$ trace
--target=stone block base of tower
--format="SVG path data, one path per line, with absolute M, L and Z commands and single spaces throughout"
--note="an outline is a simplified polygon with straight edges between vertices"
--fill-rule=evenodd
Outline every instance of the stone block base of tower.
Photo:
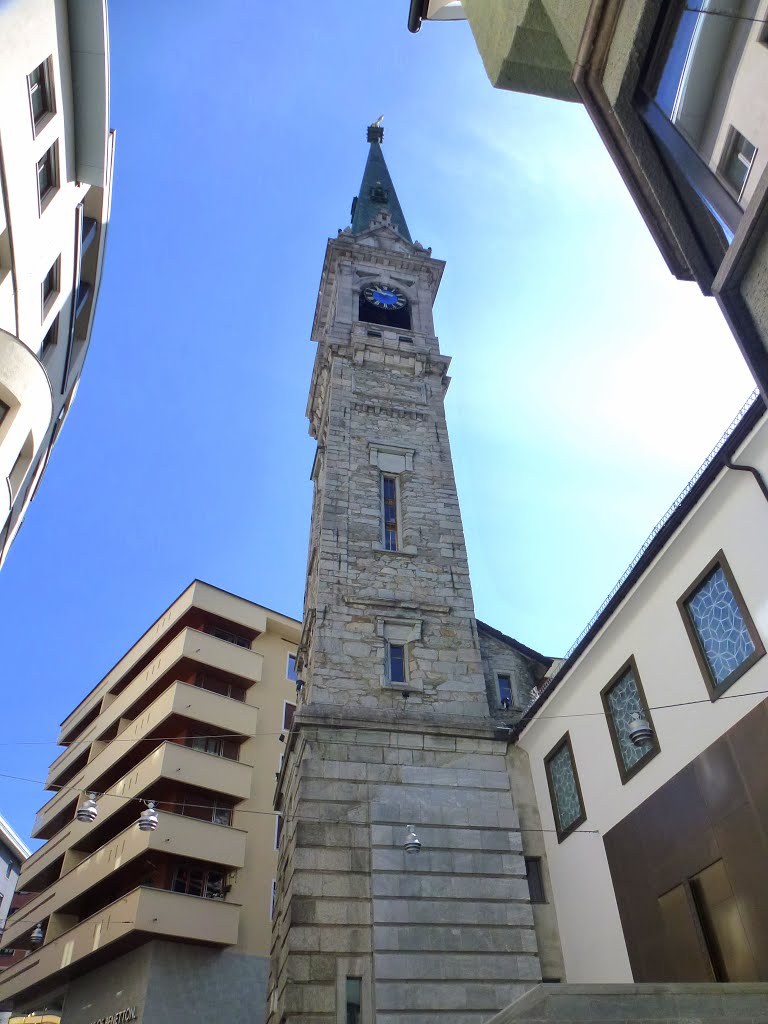
M 280 780 L 278 802 L 284 816 L 274 922 L 270 982 L 270 1024 L 346 1024 L 351 1020 L 366 1024 L 481 1024 L 541 979 L 518 820 L 504 756 L 507 741 L 495 738 L 493 728 L 445 716 L 381 711 L 346 714 L 309 704 L 297 714 Z M 409 824 L 422 844 L 416 853 L 404 849 Z

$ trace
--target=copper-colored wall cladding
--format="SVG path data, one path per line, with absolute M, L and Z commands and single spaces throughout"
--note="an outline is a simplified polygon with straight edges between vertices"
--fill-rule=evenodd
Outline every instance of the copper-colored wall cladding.
M 768 862 L 768 776 L 765 770 L 765 751 L 768 747 L 768 702 L 763 702 L 605 835 L 605 845 L 635 981 L 768 981 L 768 888 L 765 883 L 765 867 Z

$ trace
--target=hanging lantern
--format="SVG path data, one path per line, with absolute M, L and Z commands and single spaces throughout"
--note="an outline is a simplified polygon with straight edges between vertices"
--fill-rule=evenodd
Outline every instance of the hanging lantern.
M 96 819 L 98 812 L 95 793 L 88 792 L 85 800 L 76 811 L 76 820 L 80 822 L 91 823 Z
M 157 830 L 159 823 L 159 818 L 154 801 L 150 800 L 146 802 L 146 809 L 141 812 L 138 821 L 138 826 L 141 831 L 149 832 Z
M 44 933 L 42 924 L 38 923 L 33 930 L 30 937 L 31 944 L 35 947 L 39 947 L 44 942 Z
M 636 747 L 640 747 L 648 743 L 652 742 L 654 734 L 653 729 L 642 712 L 628 724 L 628 735 L 631 741 Z
M 408 825 L 404 844 L 404 848 L 407 853 L 412 853 L 419 852 L 422 844 L 415 833 L 412 825 Z

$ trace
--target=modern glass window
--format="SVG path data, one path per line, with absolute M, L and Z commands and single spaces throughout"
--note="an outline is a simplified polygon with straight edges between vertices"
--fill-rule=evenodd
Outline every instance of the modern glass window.
M 384 548 L 389 551 L 397 551 L 399 547 L 399 533 L 397 491 L 397 481 L 395 476 L 382 475 L 383 531 Z
M 172 885 L 172 891 L 212 899 L 224 899 L 225 873 L 218 869 L 201 867 L 190 865 L 178 865 L 175 870 Z
M 713 700 L 724 692 L 766 652 L 725 556 L 721 550 L 677 603 L 706 684 Z
M 41 314 L 43 319 L 58 293 L 59 289 L 60 260 L 58 258 L 51 267 L 43 280 L 41 286 Z
M 37 162 L 37 175 L 39 210 L 43 210 L 58 187 L 58 172 L 57 143 L 54 143 Z
M 361 1024 L 362 982 L 362 978 L 358 977 L 346 977 L 346 1024 Z
M 525 857 L 526 876 L 529 888 L 530 902 L 533 904 L 542 904 L 547 902 L 544 888 L 541 861 L 541 857 Z
M 406 654 L 404 645 L 391 643 L 387 645 L 388 673 L 388 681 L 391 683 L 406 683 Z
M 503 708 L 510 708 L 512 704 L 512 693 L 511 678 L 509 674 L 497 674 L 497 683 L 500 706 Z
M 33 125 L 36 133 L 47 122 L 48 118 L 55 110 L 52 82 L 52 73 L 51 58 L 49 57 L 31 72 L 27 77 L 28 88 Z
M 558 841 L 562 842 L 567 836 L 587 819 L 584 807 L 569 735 L 567 733 L 545 758 L 545 767 L 557 832 Z
M 651 726 L 653 725 L 635 661 L 632 657 L 601 691 L 601 697 L 622 783 L 627 781 L 660 751 L 659 745 L 655 735 L 651 741 L 635 746 L 629 735 L 631 723 L 639 718 L 645 718 Z
M 751 124 L 763 122 L 768 111 L 768 92 L 755 89 L 751 81 L 754 20 L 744 16 L 744 0 L 718 0 L 717 4 L 703 0 L 669 0 L 660 6 L 661 15 L 638 99 L 640 111 L 658 145 L 659 152 L 711 258 L 718 264 L 737 229 L 742 213 L 739 203 L 754 158 L 754 146 L 727 123 L 734 110 L 748 109 Z
M 737 199 L 741 200 L 756 153 L 756 147 L 736 129 L 732 129 L 726 146 L 721 164 L 720 172 L 723 178 L 733 190 Z
M 287 679 L 295 682 L 297 680 L 296 661 L 296 654 L 288 654 L 287 661 L 286 675 Z

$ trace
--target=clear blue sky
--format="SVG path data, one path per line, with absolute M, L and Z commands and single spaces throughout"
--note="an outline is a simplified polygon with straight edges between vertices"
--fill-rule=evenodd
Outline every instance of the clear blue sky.
M 195 576 L 297 617 L 301 614 L 311 494 L 308 476 L 314 451 L 303 416 L 314 349 L 309 337 L 326 239 L 347 223 L 366 157 L 365 125 L 385 113 L 384 149 L 412 235 L 448 263 L 435 313 L 442 350 L 454 357 L 447 409 L 479 617 L 550 655 L 564 652 L 750 392 L 752 383 L 713 302 L 670 276 L 583 110 L 576 106 L 492 90 L 466 24 L 426 25 L 417 37 L 406 32 L 407 0 L 330 0 L 317 4 L 132 0 L 111 3 L 112 121 L 117 137 L 113 214 L 95 331 L 80 390 L 37 497 L 0 576 L 5 676 L 0 771 L 41 779 L 54 755 L 59 722 Z M 0 780 L 0 810 L 24 837 L 46 795 L 38 785 Z

